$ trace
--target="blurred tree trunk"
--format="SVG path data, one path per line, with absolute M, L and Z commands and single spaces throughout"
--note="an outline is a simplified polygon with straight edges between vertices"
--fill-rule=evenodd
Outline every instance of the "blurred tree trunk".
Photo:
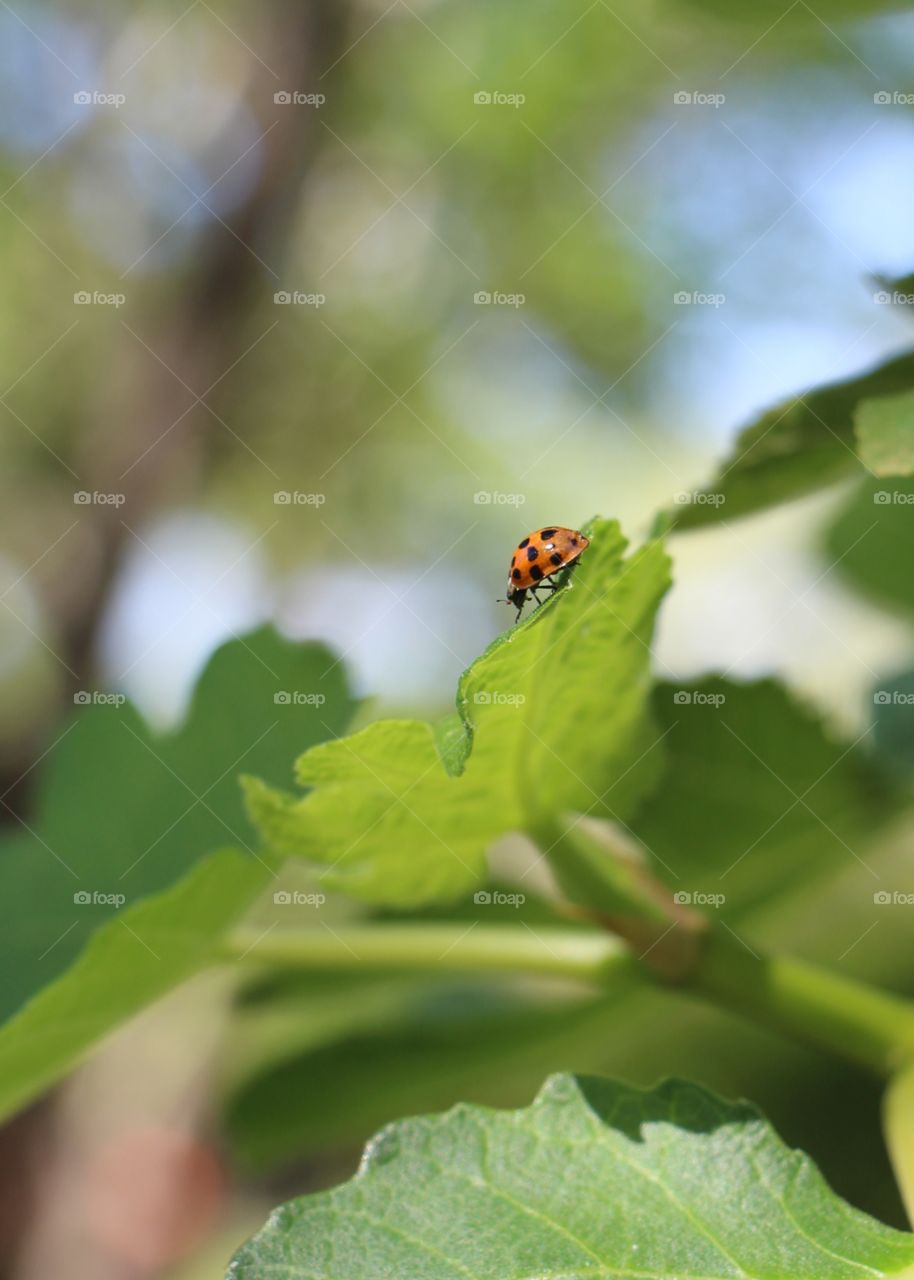
M 322 134 L 317 110 L 278 107 L 264 131 L 261 172 L 246 201 L 226 220 L 229 229 L 211 222 L 196 272 L 190 276 L 174 310 L 154 317 L 155 331 L 139 333 L 153 351 L 138 350 L 142 381 L 123 380 L 115 389 L 98 429 L 88 435 L 83 448 L 85 473 L 102 492 L 125 492 L 131 524 L 141 524 L 176 488 L 190 494 L 209 457 L 231 438 L 218 420 L 194 399 L 223 377 L 253 340 L 247 324 L 248 306 L 258 291 L 282 288 L 259 258 L 276 270 L 285 257 L 291 224 L 307 193 L 308 175 Z M 317 86 L 322 72 L 344 53 L 349 6 L 339 0 L 288 0 L 259 9 L 258 47 L 269 48 L 268 68 L 254 60 L 250 98 L 260 120 L 277 89 Z M 91 677 L 94 644 L 127 533 L 117 510 L 97 509 L 103 540 L 98 572 L 81 609 L 66 627 L 64 657 L 82 681 Z M 123 480 L 122 472 L 142 457 Z M 212 406 L 219 413 L 218 392 Z M 137 343 L 126 333 L 124 343 Z
M 135 542 L 126 525 L 139 529 L 168 502 L 191 500 L 213 458 L 228 445 L 240 448 L 220 380 L 262 335 L 250 331 L 251 301 L 283 287 L 278 276 L 287 253 L 290 231 L 307 193 L 310 171 L 323 134 L 316 108 L 272 105 L 278 90 L 327 91 L 326 85 L 340 85 L 340 73 L 320 79 L 345 54 L 351 9 L 346 0 L 281 0 L 257 10 L 257 43 L 264 62 L 252 56 L 248 98 L 262 129 L 260 174 L 243 203 L 224 222 L 209 222 L 186 278 L 176 290 L 174 307 L 154 310 L 113 350 L 99 404 L 78 408 L 76 422 L 85 424 L 72 461 L 87 490 L 125 494 L 124 507 L 94 506 L 80 509 L 81 520 L 92 522 L 91 551 L 72 571 L 80 575 L 79 588 L 65 602 L 46 601 L 59 641 L 54 647 L 69 673 L 61 694 L 64 707 L 78 688 L 95 688 L 94 663 L 98 635 L 124 553 Z M 1 823 L 27 811 L 34 775 L 27 772 L 46 744 L 25 732 L 20 753 L 0 769 Z

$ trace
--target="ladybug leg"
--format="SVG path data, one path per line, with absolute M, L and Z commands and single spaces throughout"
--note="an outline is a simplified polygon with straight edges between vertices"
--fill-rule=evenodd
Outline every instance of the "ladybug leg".
M 558 584 L 550 582 L 539 582 L 535 588 L 528 588 L 529 592 L 533 597 L 538 607 L 544 602 L 540 600 L 538 593 L 540 591 L 555 592 L 558 588 Z

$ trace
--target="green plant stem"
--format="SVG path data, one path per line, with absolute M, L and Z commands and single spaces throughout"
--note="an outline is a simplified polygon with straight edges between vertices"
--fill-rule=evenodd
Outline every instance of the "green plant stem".
M 888 1078 L 906 1059 L 914 1060 L 914 1003 L 792 958 L 761 956 L 717 926 L 702 934 L 691 969 L 666 984 L 620 940 L 605 932 L 545 927 L 535 930 L 516 925 L 465 925 L 461 923 L 371 924 L 293 931 L 276 929 L 266 933 L 244 926 L 232 932 L 225 947 L 225 957 L 316 972 L 501 973 L 536 974 L 576 979 L 603 988 L 635 983 L 688 992 L 797 1041 L 823 1049 Z
M 264 934 L 247 926 L 237 929 L 229 936 L 226 955 L 256 963 L 276 964 L 318 972 L 354 970 L 463 973 L 508 972 L 561 976 L 602 985 L 639 974 L 637 966 L 623 942 L 603 932 L 545 927 L 534 930 L 517 925 L 411 924 L 395 923 L 281 931 L 277 929 Z
M 792 958 L 760 956 L 719 928 L 709 930 L 693 973 L 683 985 L 707 999 L 802 1042 L 825 1049 L 887 1077 L 914 1052 L 914 1004 L 873 987 Z
M 893 1078 L 886 1092 L 883 1104 L 883 1125 L 886 1142 L 895 1174 L 909 1220 L 914 1226 L 914 1065 L 909 1064 Z
M 888 1078 L 904 1060 L 914 1061 L 914 1003 L 790 957 L 760 955 L 731 931 L 692 910 L 683 911 L 666 888 L 647 871 L 612 847 L 611 835 L 597 826 L 592 829 L 578 820 L 565 829 L 551 823 L 535 833 L 541 848 L 547 849 L 549 862 L 569 901 L 587 906 L 596 921 L 630 944 L 632 954 L 642 958 L 645 974 L 666 987 L 688 990 L 712 1003 L 802 1042 L 815 1045 Z

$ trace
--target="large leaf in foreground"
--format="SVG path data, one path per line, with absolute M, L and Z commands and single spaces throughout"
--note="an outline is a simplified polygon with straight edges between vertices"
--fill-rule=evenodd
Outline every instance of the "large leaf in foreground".
M 220 959 L 220 948 L 225 931 L 242 915 L 271 873 L 266 866 L 236 851 L 227 850 L 207 857 L 167 893 L 152 896 L 99 928 L 81 955 L 60 978 L 50 984 L 0 1029 L 0 1117 L 5 1117 L 61 1077 L 102 1036 L 199 971 Z
M 857 453 L 855 415 L 861 402 L 877 397 L 891 397 L 914 389 L 914 353 L 895 358 L 861 376 L 816 388 L 770 409 L 739 433 L 729 457 L 705 491 L 718 497 L 714 503 L 703 500 L 675 509 L 674 518 L 678 528 L 686 529 L 730 519 L 803 495 L 855 474 L 865 474 L 865 468 Z
M 324 864 L 324 882 L 369 900 L 403 906 L 457 896 L 483 877 L 485 848 L 499 835 L 516 827 L 532 830 L 568 809 L 624 816 L 655 780 L 661 761 L 647 708 L 650 642 L 656 609 L 668 583 L 668 562 L 660 545 L 652 542 L 625 560 L 626 543 L 614 521 L 597 521 L 591 531 L 592 543 L 571 584 L 518 627 L 507 630 L 463 676 L 457 696 L 461 723 L 449 722 L 443 734 L 418 721 L 380 721 L 358 734 L 313 748 L 297 762 L 298 782 L 313 789 L 302 799 L 282 794 L 254 780 L 248 783 L 249 808 L 273 849 Z
M 834 1280 L 914 1274 L 914 1237 L 893 1230 L 854 1210 L 832 1193 L 808 1157 L 785 1147 L 762 1117 L 748 1105 L 726 1103 L 695 1085 L 673 1080 L 647 1092 L 595 1078 L 553 1077 L 530 1108 L 511 1113 L 460 1105 L 448 1114 L 403 1121 L 388 1127 L 370 1143 L 357 1176 L 343 1187 L 292 1202 L 275 1211 L 264 1230 L 238 1252 L 228 1271 L 231 1280 L 256 1280 L 268 1273 L 277 1280 L 378 1280 L 378 1276 L 418 1280 L 528 1280 L 532 1277 L 590 1280 L 596 1276 L 629 1276 L 656 1280 L 790 1277 L 794 1280 Z

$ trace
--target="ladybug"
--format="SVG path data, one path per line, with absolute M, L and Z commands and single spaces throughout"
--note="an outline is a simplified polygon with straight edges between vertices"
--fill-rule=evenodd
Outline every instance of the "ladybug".
M 519 621 L 528 593 L 540 604 L 537 592 L 541 589 L 555 592 L 559 584 L 545 581 L 564 569 L 574 569 L 580 556 L 589 544 L 589 539 L 578 531 L 560 526 L 552 526 L 533 531 L 519 543 L 510 564 L 506 603 L 514 605 L 518 611 L 515 622 Z

